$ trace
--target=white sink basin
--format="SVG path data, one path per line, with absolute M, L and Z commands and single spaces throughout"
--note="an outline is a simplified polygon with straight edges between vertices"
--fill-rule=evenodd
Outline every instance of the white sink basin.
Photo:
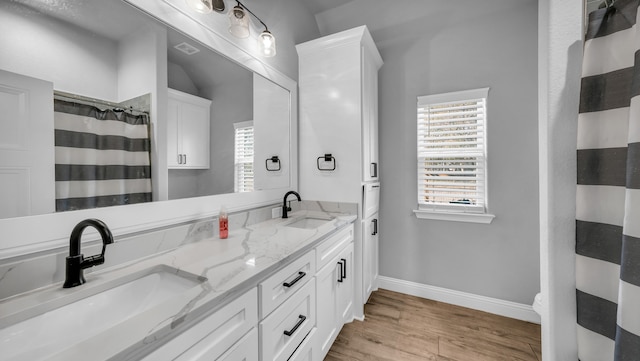
M 0 330 L 1 360 L 38 360 L 49 356 L 78 342 L 91 337 L 121 322 L 155 306 L 173 297 L 204 282 L 206 278 L 192 274 L 164 265 L 160 265 L 95 287 L 86 292 L 80 289 L 66 297 L 49 302 L 23 312 L 23 317 L 29 317 Z M 88 287 L 90 282 L 77 288 Z
M 291 227 L 305 229 L 316 229 L 332 220 L 330 219 L 315 217 L 306 217 L 295 221 L 286 225 L 287 227 Z

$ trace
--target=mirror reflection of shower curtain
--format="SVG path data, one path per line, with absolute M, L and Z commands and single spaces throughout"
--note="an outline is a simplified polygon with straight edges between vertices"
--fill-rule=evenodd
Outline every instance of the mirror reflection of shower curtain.
M 152 200 L 150 153 L 149 120 L 147 114 L 135 115 L 121 110 L 101 110 L 93 106 L 55 99 L 54 104 L 56 201 L 56 211 L 64 211 L 147 202 Z
M 576 246 L 576 282 L 578 357 L 581 361 L 640 360 L 640 50 L 640 28 L 636 24 L 640 0 L 618 0 L 612 7 L 592 12 L 589 17 L 589 25 L 585 41 L 581 88 L 580 113 L 578 118 Z

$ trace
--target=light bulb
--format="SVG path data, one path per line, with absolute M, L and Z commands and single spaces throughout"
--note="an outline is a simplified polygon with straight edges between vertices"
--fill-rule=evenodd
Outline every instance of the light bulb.
M 249 27 L 249 19 L 244 9 L 240 6 L 236 5 L 229 13 L 229 32 L 233 35 L 239 38 L 245 38 L 249 37 L 250 32 Z
M 259 47 L 262 54 L 266 57 L 272 57 L 276 55 L 276 44 L 275 37 L 267 29 L 260 34 L 259 41 Z

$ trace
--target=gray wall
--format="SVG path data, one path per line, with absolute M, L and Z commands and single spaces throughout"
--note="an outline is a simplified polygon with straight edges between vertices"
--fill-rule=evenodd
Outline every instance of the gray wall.
M 234 123 L 253 120 L 253 80 L 251 72 L 247 76 L 230 83 L 217 86 L 215 90 L 211 89 L 206 90 L 212 99 L 211 120 L 211 142 L 212 146 L 211 159 L 211 167 L 200 180 L 199 188 L 203 194 L 221 194 L 234 192 L 234 142 L 235 134 Z
M 314 17 L 304 2 L 299 0 L 270 0 L 266 1 L 251 1 L 246 4 L 250 9 L 264 21 L 276 38 L 277 54 L 275 57 L 261 59 L 266 62 L 294 80 L 298 80 L 298 58 L 295 45 L 310 40 L 317 38 L 320 36 Z M 226 1 L 226 5 L 230 8 L 235 3 L 231 1 Z M 260 28 L 256 25 L 256 29 Z
M 539 287 L 539 248 L 537 106 L 537 0 L 485 0 L 426 1 L 406 0 L 390 2 L 379 0 L 355 0 L 338 8 L 316 15 L 320 32 L 325 35 L 364 24 L 368 26 L 385 62 L 380 71 L 379 113 L 381 194 L 380 227 L 380 274 L 384 276 L 526 304 L 530 304 Z M 412 212 L 416 207 L 416 96 L 477 88 L 490 87 L 488 103 L 488 147 L 489 211 L 497 216 L 491 225 L 416 219 Z

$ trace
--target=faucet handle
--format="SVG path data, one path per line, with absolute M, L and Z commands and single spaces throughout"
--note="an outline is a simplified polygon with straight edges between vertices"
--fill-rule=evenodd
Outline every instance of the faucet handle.
M 104 257 L 106 249 L 107 244 L 108 243 L 104 242 L 103 243 L 101 254 L 91 256 L 87 257 L 84 258 L 83 264 L 86 265 L 86 268 L 102 264 L 104 263 L 105 257 Z
M 83 268 L 87 268 L 102 264 L 103 264 L 105 259 L 103 254 L 99 254 L 101 255 L 95 255 L 84 258 L 83 263 L 82 261 Z

